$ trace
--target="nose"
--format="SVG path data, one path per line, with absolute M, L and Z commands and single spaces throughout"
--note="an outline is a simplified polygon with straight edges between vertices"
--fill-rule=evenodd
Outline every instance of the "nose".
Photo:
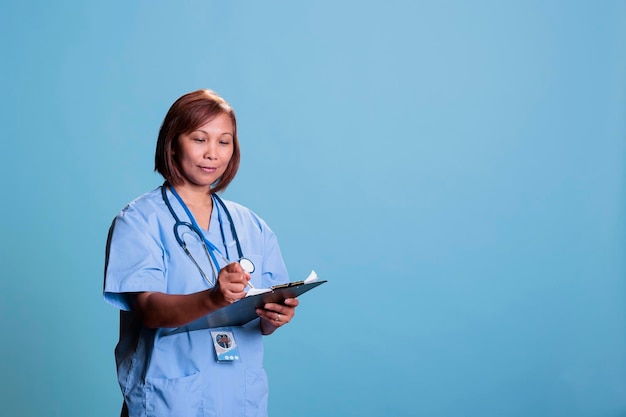
M 212 141 L 208 141 L 204 152 L 204 158 L 207 159 L 216 159 L 217 155 L 217 147 L 215 143 L 212 143 Z

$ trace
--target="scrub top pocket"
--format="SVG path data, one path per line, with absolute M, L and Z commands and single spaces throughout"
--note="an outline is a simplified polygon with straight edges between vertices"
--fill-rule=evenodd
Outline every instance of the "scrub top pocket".
M 202 395 L 201 373 L 196 373 L 191 375 L 179 378 L 167 379 L 148 379 L 146 382 L 146 393 L 147 417 L 179 416 L 192 417 L 201 417 L 204 415 Z

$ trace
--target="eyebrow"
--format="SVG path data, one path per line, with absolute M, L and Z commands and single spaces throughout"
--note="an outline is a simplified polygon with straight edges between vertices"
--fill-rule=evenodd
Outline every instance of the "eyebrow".
M 209 135 L 209 133 L 201 129 L 198 129 L 196 130 L 190 133 L 200 132 L 203 133 L 207 135 Z M 227 135 L 233 136 L 234 138 L 234 134 L 231 132 L 224 132 L 220 134 L 220 136 Z

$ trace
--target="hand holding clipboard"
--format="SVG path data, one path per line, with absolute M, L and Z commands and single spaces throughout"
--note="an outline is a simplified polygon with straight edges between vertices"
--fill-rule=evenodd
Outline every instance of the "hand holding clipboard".
M 318 280 L 316 274 L 313 270 L 306 280 L 287 283 L 275 286 L 265 289 L 251 288 L 245 297 L 237 301 L 211 313 L 185 326 L 184 329 L 189 330 L 196 330 L 209 328 L 235 326 L 241 326 L 259 317 L 257 316 L 256 309 L 261 308 L 268 303 L 281 303 L 287 298 L 295 298 L 328 281 L 326 280 Z M 184 328 L 178 328 L 169 333 L 171 334 L 178 333 Z

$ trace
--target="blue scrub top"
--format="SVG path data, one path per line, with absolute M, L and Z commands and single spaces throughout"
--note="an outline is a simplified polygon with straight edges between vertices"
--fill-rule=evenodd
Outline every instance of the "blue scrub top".
M 126 293 L 154 291 L 172 294 L 190 294 L 208 289 L 211 285 L 205 280 L 177 242 L 173 232 L 175 220 L 164 203 L 160 187 L 133 201 L 120 212 L 112 224 L 107 244 L 104 287 L 104 296 L 107 301 L 120 309 L 120 337 L 115 353 L 119 382 L 130 417 L 139 416 L 266 416 L 268 395 L 267 377 L 263 365 L 263 347 L 259 318 L 243 326 L 230 328 L 238 345 L 240 360 L 230 363 L 217 363 L 210 329 L 193 330 L 181 329 L 173 334 L 170 329 L 151 329 L 144 326 L 132 309 Z M 276 237 L 266 223 L 250 210 L 233 202 L 225 201 L 238 233 L 243 255 L 253 261 L 256 268 L 250 278 L 256 288 L 266 288 L 289 281 Z M 226 253 L 215 203 L 206 237 L 222 252 Z M 210 263 L 197 237 L 195 242 L 187 243 L 195 259 L 208 277 L 212 277 Z M 228 252 L 233 262 L 237 257 L 236 243 L 231 235 L 227 218 L 222 211 L 221 216 Z M 181 221 L 190 221 L 183 209 L 169 190 L 168 198 Z

